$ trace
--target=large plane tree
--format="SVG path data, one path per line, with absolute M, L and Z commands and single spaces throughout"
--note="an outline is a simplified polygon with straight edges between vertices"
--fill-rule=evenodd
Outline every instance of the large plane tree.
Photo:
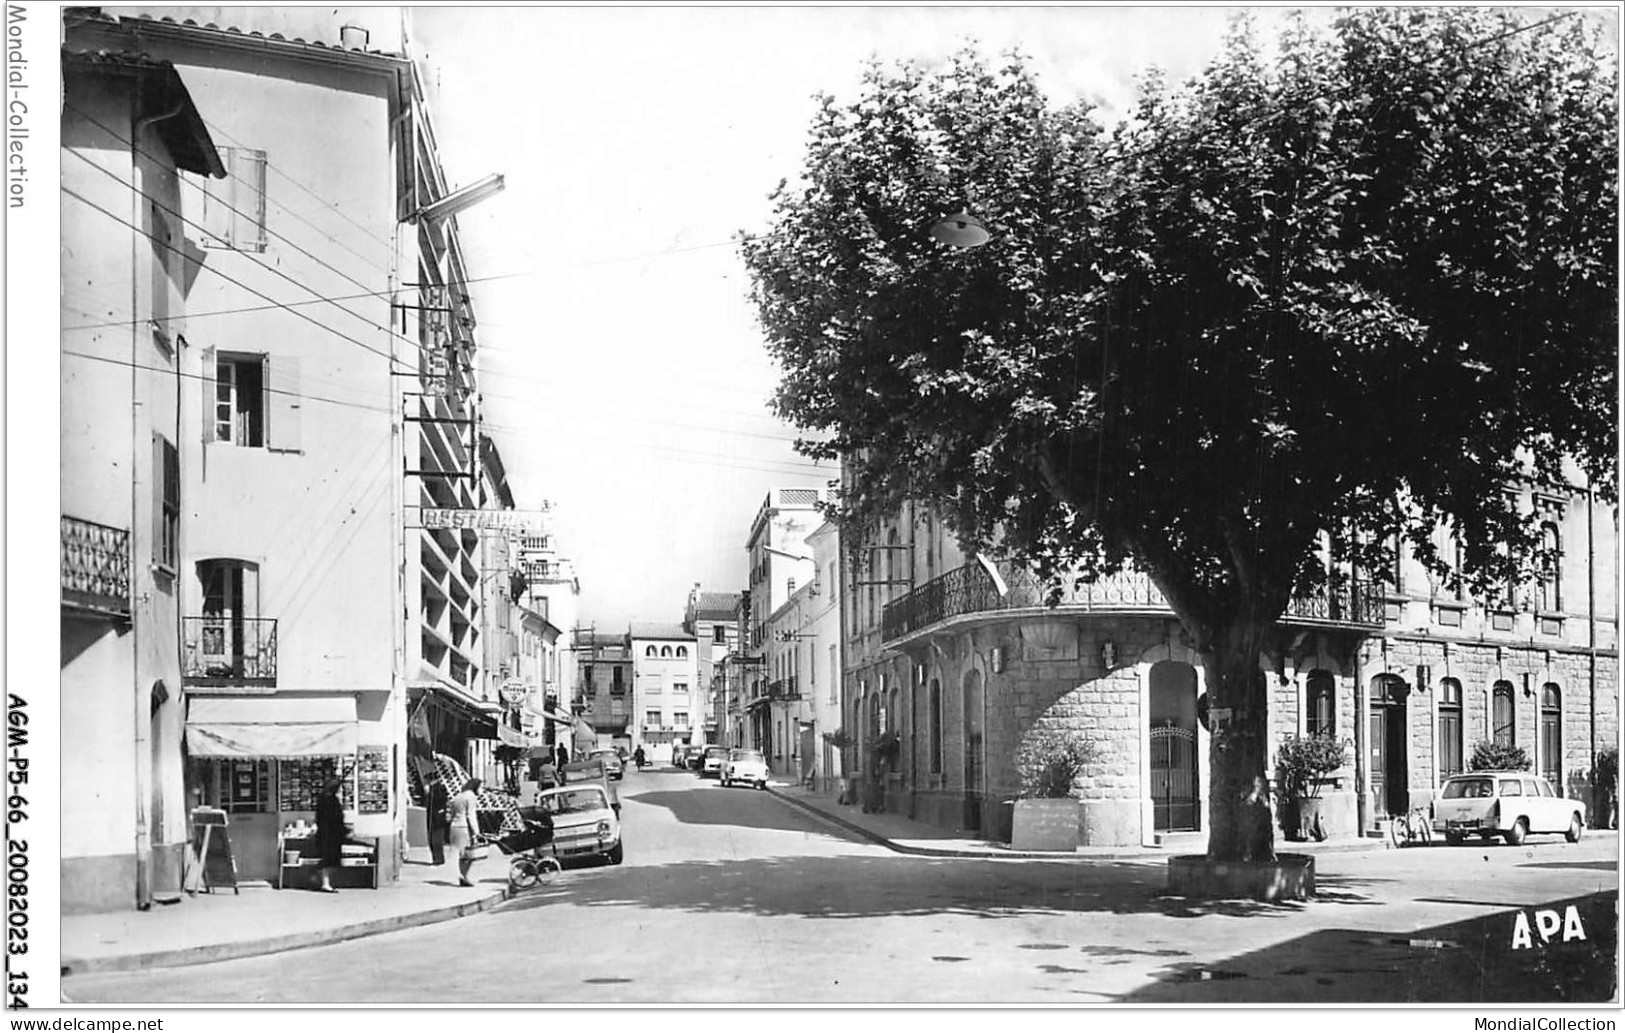
M 1054 105 L 1019 55 L 993 62 L 969 49 L 937 68 L 871 63 L 854 103 L 825 99 L 813 121 L 803 174 L 776 191 L 771 227 L 743 244 L 767 345 L 783 370 L 776 410 L 823 440 L 801 444 L 808 455 L 845 460 L 851 483 L 840 510 L 861 526 L 913 498 L 933 505 L 969 549 L 995 550 L 1047 574 L 1074 569 L 1094 578 L 1131 565 L 1152 577 L 1201 654 L 1213 707 L 1230 712 L 1212 747 L 1210 859 L 1273 861 L 1266 778 L 1266 703 L 1260 657 L 1280 649 L 1278 620 L 1291 601 L 1350 569 L 1381 577 L 1397 540 L 1448 581 L 1491 595 L 1538 555 L 1539 534 L 1508 488 L 1582 469 L 1605 500 L 1614 498 L 1617 232 L 1614 71 L 1593 30 L 1571 13 L 1522 22 L 1510 10 L 1381 8 L 1346 12 L 1321 29 L 1292 18 L 1268 47 L 1245 19 L 1234 24 L 1217 59 L 1178 89 L 1148 73 L 1132 116 L 1108 133 L 1085 105 Z M 927 232 L 943 214 L 962 210 L 986 222 L 992 238 L 978 248 L 948 247 Z M 1448 557 L 1435 545 L 1442 525 L 1461 543 Z

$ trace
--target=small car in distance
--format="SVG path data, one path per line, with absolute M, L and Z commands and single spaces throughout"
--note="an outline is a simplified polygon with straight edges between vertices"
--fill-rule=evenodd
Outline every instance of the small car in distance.
M 618 780 L 624 778 L 624 762 L 618 751 L 613 749 L 606 748 L 593 750 L 588 756 L 587 761 L 601 760 L 610 778 Z
M 1529 834 L 1563 834 L 1570 843 L 1581 840 L 1586 812 L 1585 803 L 1560 796 L 1547 779 L 1521 771 L 1480 771 L 1453 776 L 1446 780 L 1434 805 L 1434 828 L 1443 833 L 1449 845 L 1459 845 L 1469 836 L 1503 839 L 1512 846 L 1521 845 Z
M 728 749 L 718 746 L 713 746 L 706 749 L 702 757 L 701 764 L 697 770 L 701 778 L 712 777 L 720 777 L 728 755 Z
M 536 806 L 551 818 L 553 827 L 553 847 L 560 861 L 575 858 L 601 858 L 611 865 L 619 865 L 625 857 L 619 818 L 609 795 L 601 784 L 583 783 L 543 790 L 538 794 Z
M 699 747 L 688 745 L 674 747 L 671 763 L 675 768 L 684 769 L 689 768 L 689 759 Z
M 768 778 L 768 765 L 760 751 L 748 749 L 733 749 L 728 752 L 728 757 L 722 768 L 720 777 L 722 786 L 727 787 L 737 783 L 751 785 L 760 790 L 766 790 Z

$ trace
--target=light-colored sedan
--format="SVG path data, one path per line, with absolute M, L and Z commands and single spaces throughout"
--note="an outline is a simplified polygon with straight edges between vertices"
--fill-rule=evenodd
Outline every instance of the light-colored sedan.
M 616 749 L 606 749 L 593 750 L 586 759 L 590 761 L 601 761 L 604 765 L 610 778 L 618 780 L 622 779 L 624 775 L 624 762 Z
M 737 783 L 751 785 L 759 789 L 766 789 L 769 772 L 764 756 L 758 751 L 746 749 L 734 749 L 729 751 L 727 759 L 723 765 L 721 773 L 721 783 L 725 788 Z
M 728 755 L 728 749 L 721 747 L 708 747 L 705 751 L 698 772 L 701 778 L 716 776 L 720 776 Z
M 537 798 L 537 806 L 546 811 L 553 823 L 553 845 L 559 859 L 602 857 L 611 865 L 622 863 L 624 854 L 619 819 L 609 794 L 601 784 L 577 784 L 541 791 Z
M 1561 796 L 1545 778 L 1518 771 L 1484 771 L 1454 776 L 1446 780 L 1434 805 L 1434 826 L 1454 846 L 1469 837 L 1502 838 L 1510 845 L 1520 845 L 1529 834 L 1561 833 L 1571 842 L 1579 842 L 1584 826 L 1586 810 L 1584 803 Z

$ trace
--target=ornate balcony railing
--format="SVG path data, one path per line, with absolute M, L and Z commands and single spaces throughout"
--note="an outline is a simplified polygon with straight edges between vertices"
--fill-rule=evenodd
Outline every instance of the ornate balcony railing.
M 1355 581 L 1339 586 L 1325 588 L 1313 595 L 1292 600 L 1281 620 L 1287 624 L 1319 624 L 1379 628 L 1385 623 L 1385 608 L 1382 584 Z
M 276 684 L 276 620 L 268 618 L 190 617 L 183 617 L 183 676 L 186 682 L 201 685 Z
M 991 576 L 979 562 L 959 567 L 923 585 L 885 607 L 882 618 L 882 638 L 890 642 L 950 618 L 975 613 L 1054 607 L 1070 612 L 1147 612 L 1172 615 L 1171 607 L 1147 574 L 1123 571 L 1091 583 L 1080 577 L 1064 577 L 1045 584 L 1030 572 L 999 564 L 1000 574 L 1006 583 L 1007 593 L 1001 597 Z M 1380 586 L 1356 582 L 1293 601 L 1282 616 L 1282 623 L 1380 628 L 1383 616 Z
M 796 700 L 800 698 L 798 676 L 792 676 L 770 682 L 767 688 L 767 694 L 770 698 L 785 700 Z
M 125 619 L 130 618 L 130 536 L 128 531 L 63 515 L 60 519 L 61 545 L 61 581 L 62 605 L 73 609 Z

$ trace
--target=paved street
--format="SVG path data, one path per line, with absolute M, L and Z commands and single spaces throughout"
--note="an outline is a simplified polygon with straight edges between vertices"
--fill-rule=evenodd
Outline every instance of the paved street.
M 1326 854 L 1317 859 L 1320 900 L 1308 905 L 1193 905 L 1163 897 L 1164 861 L 1107 862 L 910 857 L 855 839 L 763 791 L 723 788 L 685 773 L 652 769 L 623 782 L 626 863 L 573 870 L 487 914 L 326 947 L 188 968 L 74 977 L 63 981 L 64 996 L 78 1002 L 836 1003 L 841 1002 L 1425 1002 L 1493 1000 L 1585 1000 L 1611 978 L 1615 934 L 1613 900 L 1584 900 L 1616 886 L 1616 837 L 1591 837 L 1577 845 L 1541 836 L 1516 849 L 1500 845 Z M 1512 950 L 1512 909 L 1578 899 L 1587 939 Z M 475 873 L 499 881 L 504 866 L 494 857 Z

